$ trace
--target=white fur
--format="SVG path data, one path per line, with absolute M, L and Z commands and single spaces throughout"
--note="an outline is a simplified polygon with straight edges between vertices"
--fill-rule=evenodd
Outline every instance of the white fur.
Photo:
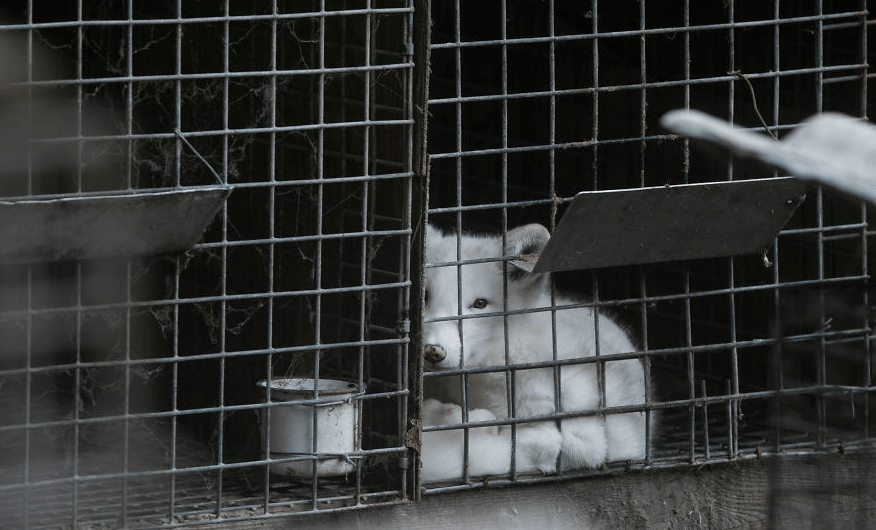
M 563 469 L 597 467 L 608 461 L 644 459 L 646 439 L 645 416 L 642 412 L 615 414 L 607 412 L 605 417 L 587 416 L 564 419 L 558 428 L 556 421 L 520 423 L 516 430 L 516 468 L 518 472 L 555 472 L 558 455 Z M 426 362 L 427 369 L 435 371 L 553 360 L 552 312 L 542 311 L 507 316 L 507 327 L 502 315 L 425 323 L 423 345 L 438 345 L 447 356 L 438 362 Z M 426 268 L 426 319 L 508 311 L 551 306 L 548 275 L 517 272 L 514 264 L 507 263 L 507 303 L 503 302 L 503 262 L 502 261 Z M 595 363 L 564 366 L 558 369 L 561 390 L 559 411 L 555 405 L 555 385 L 553 368 L 518 370 L 514 374 L 515 388 L 514 417 L 521 418 L 599 408 L 599 394 Z M 507 232 L 504 253 L 501 236 L 445 235 L 430 226 L 427 232 L 427 261 L 433 264 L 540 252 L 550 235 L 541 225 L 527 225 Z M 511 461 L 511 427 L 469 429 L 469 477 L 509 473 Z M 558 359 L 586 358 L 596 354 L 594 312 L 588 308 L 556 310 L 556 353 Z M 429 481 L 462 477 L 463 432 L 459 430 L 426 432 L 423 438 L 423 479 Z M 467 398 L 470 421 L 509 417 L 505 371 L 468 375 Z M 644 403 L 644 372 L 638 359 L 605 362 L 605 406 L 610 407 Z M 599 355 L 635 352 L 627 333 L 606 315 L 598 312 Z M 444 425 L 461 421 L 461 408 L 432 398 L 424 404 L 424 425 Z M 460 404 L 460 376 L 427 379 L 426 396 Z M 574 302 L 557 294 L 555 301 L 557 307 Z M 479 298 L 486 301 L 486 307 L 477 308 Z M 458 299 L 460 273 L 462 300 Z M 461 249 L 457 256 L 457 239 Z

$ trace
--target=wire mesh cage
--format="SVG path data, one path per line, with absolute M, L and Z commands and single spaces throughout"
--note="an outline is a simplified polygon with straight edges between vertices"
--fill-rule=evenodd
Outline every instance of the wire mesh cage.
M 868 110 L 868 13 L 864 2 L 586 2 L 496 2 L 434 2 L 429 111 L 430 195 L 429 222 L 453 233 L 492 232 L 506 242 L 515 227 L 537 222 L 553 230 L 577 193 L 779 177 L 775 171 L 696 146 L 659 128 L 658 117 L 675 108 L 698 108 L 733 123 L 780 137 L 809 115 L 829 110 L 866 118 Z M 599 358 L 599 347 L 585 347 L 602 386 L 599 404 L 577 414 L 605 418 L 635 410 L 647 415 L 646 447 L 639 458 L 560 470 L 553 475 L 517 473 L 513 465 L 498 477 L 481 477 L 472 460 L 478 427 L 499 425 L 512 432 L 519 450 L 526 419 L 499 412 L 497 421 L 464 417 L 425 428 L 426 434 L 467 427 L 465 461 L 470 471 L 453 480 L 425 481 L 425 492 L 580 476 L 622 469 L 696 465 L 781 454 L 840 451 L 869 444 L 871 432 L 873 312 L 868 264 L 873 255 L 872 206 L 815 188 L 764 254 L 621 266 L 554 274 L 550 298 L 534 310 L 557 315 L 530 333 L 542 334 L 541 357 L 532 354 L 531 361 L 554 371 L 551 396 L 564 395 L 557 373 L 574 362 L 557 355 L 558 334 L 569 333 L 597 337 L 614 321 L 626 329 L 634 345 Z M 606 372 L 617 359 L 639 359 L 644 373 L 645 399 L 637 406 L 606 407 Z M 427 372 L 424 379 L 456 388 L 470 414 L 482 404 L 468 401 L 486 368 L 461 364 L 458 370 Z M 492 367 L 503 380 L 502 406 L 512 410 L 529 397 L 515 397 L 514 381 L 534 364 Z M 448 314 L 427 314 L 426 323 L 456 322 L 462 341 L 478 319 L 463 303 Z M 425 268 L 457 267 L 460 272 L 481 262 L 466 251 L 464 237 L 457 250 Z M 524 326 L 523 311 L 494 310 L 505 318 L 505 351 L 515 348 L 514 328 Z M 557 325 L 561 312 L 591 307 L 600 317 L 579 318 L 577 331 Z M 575 412 L 558 403 L 538 421 L 556 420 L 558 430 Z M 490 257 L 501 265 L 520 257 L 499 245 Z M 509 279 L 498 298 L 517 296 Z M 581 227 L 579 237 L 605 237 Z M 652 216 L 652 212 L 634 211 L 627 215 Z
M 423 493 L 596 475 L 630 469 L 697 465 L 779 454 L 848 451 L 870 443 L 872 306 L 870 206 L 814 188 L 766 253 L 555 273 L 538 303 L 515 306 L 514 282 L 529 273 L 521 259 L 544 234 L 527 222 L 554 230 L 578 192 L 778 178 L 775 172 L 706 150 L 659 129 L 656 118 L 674 108 L 699 108 L 733 123 L 781 136 L 810 114 L 829 110 L 868 117 L 867 2 L 756 2 L 496 0 L 330 0 L 189 2 L 15 0 L 0 6 L 0 208 L 50 208 L 42 219 L 67 229 L 67 238 L 31 239 L 48 231 L 25 215 L 7 215 L 0 236 L 23 251 L 0 254 L 0 517 L 14 527 L 178 527 L 328 512 L 404 502 Z M 549 435 L 622 417 L 635 418 L 635 452 L 569 465 L 560 458 L 539 467 L 526 460 L 527 437 L 537 426 Z M 484 265 L 501 271 L 497 297 L 462 304 L 464 270 Z M 498 360 L 474 367 L 475 341 L 464 333 L 488 318 L 499 323 Z M 461 344 L 456 367 L 422 373 L 445 351 L 427 341 L 428 329 L 443 322 Z M 533 374 L 547 374 L 547 408 L 527 417 L 524 385 Z M 529 321 L 549 322 L 532 332 L 539 358 L 512 359 L 510 346 Z M 475 445 L 485 431 L 497 434 L 500 471 L 483 472 Z M 491 255 L 470 257 L 454 232 L 491 232 Z M 617 364 L 627 366 L 640 386 L 620 405 L 611 396 Z M 561 354 L 569 316 L 590 347 L 593 355 Z M 565 403 L 564 392 L 583 381 L 596 390 L 593 404 Z M 475 402 L 481 383 L 499 380 L 495 411 Z M 197 215 L 183 194 L 208 191 L 216 203 Z M 418 452 L 426 463 L 437 455 L 447 476 L 420 475 Z M 433 312 L 437 287 L 454 302 L 446 315 Z M 418 398 L 440 385 L 454 394 L 443 403 Z M 428 262 L 434 238 L 444 238 L 448 252 Z M 429 440 L 450 440 L 449 453 L 429 452 Z M 428 284 L 442 269 L 451 275 L 446 285 Z M 294 444 L 278 437 L 291 418 Z M 423 155 L 428 102 L 428 161 Z M 601 347 L 612 332 L 621 346 Z M 441 233 L 421 226 L 425 215 Z
M 408 396 L 406 308 L 410 302 L 412 199 L 412 1 L 125 2 L 6 2 L 0 10 L 2 47 L 3 167 L 0 190 L 4 205 L 66 200 L 52 220 L 67 224 L 71 210 L 92 198 L 132 201 L 117 209 L 126 220 L 149 192 L 216 186 L 216 177 L 234 191 L 220 202 L 200 241 L 183 249 L 151 248 L 133 259 L 123 252 L 72 254 L 50 261 L 0 259 L 0 507 L 2 520 L 21 528 L 94 527 L 170 527 L 400 502 L 407 497 L 404 436 Z M 162 221 L 172 235 L 195 223 L 186 204 L 169 219 L 158 199 L 132 227 L 108 221 L 104 233 L 86 233 L 83 249 L 109 240 L 138 241 L 163 238 L 154 229 Z M 299 417 L 293 429 L 312 433 L 290 445 L 277 442 L 283 413 Z M 273 385 L 290 377 L 308 381 L 293 396 Z M 25 239 L 45 227 L 18 226 L 18 239 Z M 344 420 L 340 435 L 326 429 Z M 333 438 L 349 439 L 349 445 L 331 445 Z M 346 392 L 340 395 L 331 390 L 336 380 Z

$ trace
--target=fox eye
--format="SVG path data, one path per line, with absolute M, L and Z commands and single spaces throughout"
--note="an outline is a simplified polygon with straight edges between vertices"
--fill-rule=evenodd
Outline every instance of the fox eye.
M 488 304 L 488 300 L 481 298 L 477 298 L 474 302 L 471 307 L 472 308 L 477 309 L 481 309 L 485 308 Z

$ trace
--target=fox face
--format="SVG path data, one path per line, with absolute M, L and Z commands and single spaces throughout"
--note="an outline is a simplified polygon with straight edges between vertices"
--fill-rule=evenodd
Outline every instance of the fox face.
M 425 319 L 423 342 L 427 370 L 443 370 L 464 367 L 478 367 L 504 364 L 505 322 L 502 312 L 532 307 L 546 290 L 546 278 L 542 275 L 524 272 L 511 262 L 505 263 L 506 258 L 539 253 L 549 238 L 549 234 L 543 226 L 535 224 L 521 227 L 507 232 L 504 248 L 501 235 L 495 236 L 443 234 L 433 227 L 428 226 L 426 239 L 427 267 L 425 273 L 426 284 Z

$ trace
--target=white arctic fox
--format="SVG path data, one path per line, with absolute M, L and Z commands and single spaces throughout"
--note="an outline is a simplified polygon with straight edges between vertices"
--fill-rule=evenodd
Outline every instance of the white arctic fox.
M 423 332 L 424 355 L 427 371 L 491 367 L 553 360 L 554 341 L 551 310 L 507 315 L 507 336 L 502 312 L 551 307 L 548 275 L 525 272 L 511 262 L 507 263 L 507 296 L 503 295 L 503 262 L 478 260 L 539 253 L 550 237 L 546 228 L 535 223 L 508 231 L 504 250 L 501 236 L 446 235 L 429 225 L 426 236 L 427 261 L 431 264 L 473 260 L 477 262 L 426 268 L 425 326 Z M 592 415 L 555 420 L 518 423 L 516 431 L 515 464 L 517 472 L 555 472 L 559 455 L 563 470 L 599 466 L 607 461 L 634 460 L 645 457 L 646 421 L 644 412 L 608 413 L 603 417 Z M 514 383 L 514 419 L 595 409 L 600 406 L 596 363 L 566 365 L 559 368 L 559 410 L 556 406 L 554 368 L 517 369 L 511 379 L 503 371 L 469 374 L 467 388 L 468 422 L 477 422 L 513 417 L 508 411 L 509 381 Z M 634 352 L 634 347 L 626 332 L 606 315 L 599 313 L 597 323 L 591 308 L 556 310 L 556 359 L 584 358 L 596 355 L 595 332 L 598 325 L 599 355 Z M 510 425 L 471 428 L 468 439 L 468 476 L 507 474 L 511 466 L 512 443 Z M 423 433 L 423 480 L 432 481 L 462 477 L 464 431 L 448 429 Z M 644 370 L 639 359 L 605 361 L 605 407 L 642 404 L 645 400 Z M 461 423 L 460 377 L 427 378 L 423 418 L 425 426 Z M 556 295 L 554 305 L 561 306 L 574 302 Z M 459 315 L 467 316 L 487 313 L 493 316 L 458 319 Z

